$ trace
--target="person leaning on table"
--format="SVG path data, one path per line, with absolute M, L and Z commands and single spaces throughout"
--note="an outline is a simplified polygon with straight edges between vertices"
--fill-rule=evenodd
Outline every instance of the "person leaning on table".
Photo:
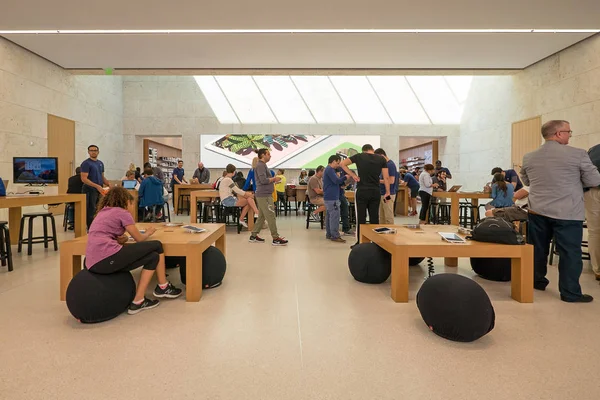
M 600 188 L 594 186 L 584 193 L 585 208 L 588 231 L 588 246 L 592 268 L 595 274 L 596 280 L 600 281 Z M 589 149 L 588 154 L 592 162 L 600 172 L 600 144 L 598 144 Z
M 579 281 L 582 270 L 582 251 L 581 247 L 585 214 L 583 197 L 584 188 L 600 186 L 600 173 L 585 150 L 567 146 L 572 135 L 570 122 L 561 120 L 553 120 L 544 124 L 541 130 L 545 143 L 538 149 L 525 155 L 521 172 L 521 178 L 524 185 L 529 186 L 529 215 L 527 241 L 534 246 L 534 289 L 544 290 L 549 282 L 547 278 L 547 258 L 551 241 L 554 236 L 559 254 L 559 289 L 562 300 L 568 302 L 591 302 L 594 297 L 582 293 Z M 556 188 L 559 181 L 560 187 Z

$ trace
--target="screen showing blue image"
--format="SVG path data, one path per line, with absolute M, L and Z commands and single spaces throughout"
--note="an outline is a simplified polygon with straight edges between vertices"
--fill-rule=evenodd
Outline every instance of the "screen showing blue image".
M 14 183 L 35 183 L 58 184 L 58 163 L 56 157 L 13 157 L 13 177 Z

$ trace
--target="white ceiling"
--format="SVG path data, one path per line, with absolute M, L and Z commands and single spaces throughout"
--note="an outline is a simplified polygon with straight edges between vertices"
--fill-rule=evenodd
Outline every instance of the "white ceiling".
M 518 69 L 523 68 L 588 37 L 590 33 L 488 33 L 460 34 L 454 33 L 382 34 L 234 34 L 48 35 L 6 34 L 6 38 L 66 68 L 195 69 L 263 68 L 268 69 L 298 68 L 317 69 L 325 68 L 408 69 Z M 4 0 L 0 18 L 0 30 L 93 29 L 479 29 L 600 29 L 600 0 L 502 0 L 419 0 L 354 0 L 306 0 L 293 2 L 277 0 L 244 1 L 240 0 L 203 1 L 177 0 L 106 0 L 95 2 L 76 0 Z

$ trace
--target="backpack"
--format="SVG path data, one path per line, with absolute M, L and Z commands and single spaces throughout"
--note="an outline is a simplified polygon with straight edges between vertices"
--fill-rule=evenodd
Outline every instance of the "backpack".
M 501 218 L 487 217 L 480 222 L 474 229 L 470 237 L 471 240 L 483 242 L 504 244 L 513 245 L 521 245 L 525 244 L 523 236 L 515 229 L 514 225 Z

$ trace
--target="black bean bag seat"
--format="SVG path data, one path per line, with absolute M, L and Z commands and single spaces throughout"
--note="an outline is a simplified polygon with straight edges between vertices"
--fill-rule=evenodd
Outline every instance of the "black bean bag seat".
M 511 280 L 511 258 L 471 258 L 470 261 L 473 271 L 483 278 L 488 280 L 505 282 Z
M 85 268 L 76 274 L 69 284 L 66 294 L 66 303 L 69 310 L 74 317 L 83 323 L 94 323 L 106 321 L 116 317 L 120 314 L 127 310 L 130 303 L 134 300 L 136 289 L 136 285 L 132 275 L 128 272 L 121 272 L 105 275 L 92 273 Z
M 476 340 L 489 332 L 494 328 L 495 320 L 495 315 L 493 307 L 489 298 L 481 286 L 471 279 L 455 274 L 440 274 L 427 279 L 418 291 L 416 300 L 418 308 L 424 321 L 433 332 L 442 337 L 453 341 L 464 342 L 470 342 Z
M 214 246 L 210 246 L 202 253 L 202 282 L 204 290 L 220 286 L 226 272 L 226 259 L 222 252 Z M 178 257 L 173 256 L 164 258 L 168 267 L 179 266 L 182 284 L 186 284 L 186 261 L 185 257 Z
M 415 257 L 413 258 L 409 258 L 409 266 L 414 266 L 418 265 L 425 259 L 424 257 L 420 258 Z
M 391 274 L 391 255 L 386 251 L 374 243 L 361 243 L 354 246 L 351 251 L 348 258 L 348 263 L 350 272 L 354 279 L 362 283 L 377 284 L 385 282 Z

